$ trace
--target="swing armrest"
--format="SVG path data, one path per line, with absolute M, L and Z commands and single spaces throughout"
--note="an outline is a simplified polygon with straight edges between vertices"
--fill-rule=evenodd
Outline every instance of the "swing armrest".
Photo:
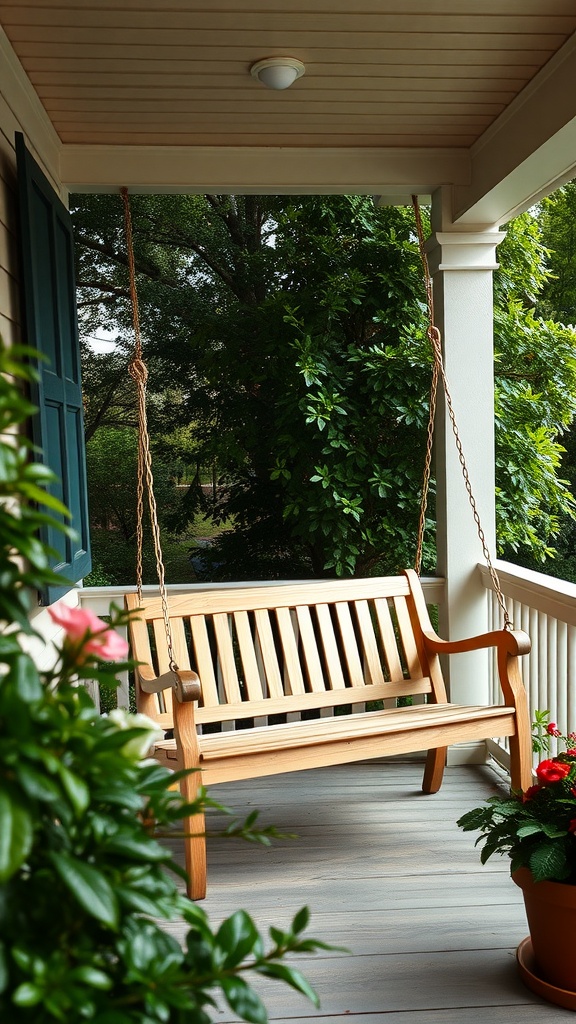
M 423 637 L 426 650 L 436 654 L 443 654 L 462 653 L 485 648 L 496 647 L 503 650 L 511 656 L 521 656 L 529 653 L 531 649 L 531 642 L 528 634 L 521 630 L 510 631 L 502 629 L 488 632 L 477 636 L 460 640 L 450 641 L 443 640 L 434 632 L 424 632 Z
M 433 631 L 423 631 L 423 640 L 425 651 L 435 658 L 443 654 L 455 654 L 493 647 L 497 647 L 498 676 L 505 703 L 515 708 L 520 721 L 516 724 L 520 734 L 530 736 L 530 728 L 527 695 L 523 684 L 518 657 L 529 653 L 531 649 L 530 637 L 523 631 L 510 631 L 502 629 L 465 639 L 453 641 L 444 641 Z
M 138 669 L 140 687 L 143 692 L 149 694 L 155 694 L 169 688 L 173 688 L 176 699 L 181 703 L 199 700 L 201 696 L 201 684 L 198 675 L 193 671 L 183 670 L 169 671 L 158 677 L 154 676 L 150 668 L 142 664 Z

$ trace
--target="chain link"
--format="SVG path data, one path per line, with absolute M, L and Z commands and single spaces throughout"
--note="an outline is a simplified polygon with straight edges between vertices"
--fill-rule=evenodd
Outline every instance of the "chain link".
M 427 503 L 431 471 L 435 415 L 436 411 L 438 381 L 442 380 L 448 414 L 450 421 L 463 477 L 484 557 L 498 602 L 503 615 L 504 629 L 511 631 L 513 625 L 508 613 L 499 578 L 493 563 L 482 526 L 471 484 L 454 411 L 442 355 L 441 333 L 434 323 L 435 317 L 432 283 L 424 242 L 424 238 L 420 210 L 417 196 L 413 194 L 412 199 L 418 237 L 420 258 L 423 266 L 429 322 L 427 336 L 431 344 L 434 358 L 431 389 L 425 464 L 422 489 L 415 569 L 419 575 L 421 567 Z

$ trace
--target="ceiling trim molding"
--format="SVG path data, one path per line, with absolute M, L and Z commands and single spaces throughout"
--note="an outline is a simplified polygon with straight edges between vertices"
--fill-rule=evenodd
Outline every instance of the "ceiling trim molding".
M 467 186 L 456 186 L 454 193 L 454 221 L 462 224 L 490 222 L 502 224 L 527 209 L 546 194 L 576 175 L 576 91 L 573 84 L 576 79 L 576 35 L 574 35 L 489 128 L 471 149 L 472 183 Z
M 61 178 L 72 192 L 112 192 L 123 184 L 135 192 L 179 193 L 232 192 L 251 194 L 397 194 L 404 197 L 410 192 L 428 194 L 446 181 L 463 186 L 470 182 L 470 161 L 468 151 L 461 149 L 316 148 L 282 147 L 166 147 L 63 145 L 61 152 Z
M 59 190 L 61 186 L 59 175 L 61 142 L 39 98 L 3 29 L 0 25 L 0 91 L 14 118 L 18 130 L 22 130 L 44 171 Z

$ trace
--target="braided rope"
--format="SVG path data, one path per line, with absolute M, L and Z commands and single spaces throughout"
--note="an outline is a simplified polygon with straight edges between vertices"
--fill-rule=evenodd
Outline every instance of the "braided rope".
M 413 194 L 412 199 L 417 230 L 420 256 L 424 272 L 429 324 L 427 330 L 427 336 L 432 346 L 434 359 L 427 438 L 426 456 L 421 499 L 421 509 L 419 525 L 415 569 L 420 573 L 425 525 L 425 516 L 431 469 L 434 424 L 438 380 L 442 380 L 448 414 L 450 421 L 465 485 L 486 564 L 489 571 L 495 593 L 503 616 L 504 628 L 509 631 L 514 627 L 508 613 L 497 572 L 493 564 L 473 493 L 453 406 L 452 399 L 445 371 L 442 353 L 441 333 L 434 323 L 435 315 L 434 310 L 432 284 L 425 247 L 418 197 Z
M 148 370 L 143 358 L 136 284 L 131 212 L 127 187 L 122 187 L 121 191 L 124 207 L 124 216 L 134 334 L 134 353 L 129 366 L 129 372 L 136 384 L 138 412 L 138 463 L 137 486 L 137 548 L 136 571 L 138 600 L 142 601 L 143 555 L 143 526 L 144 490 L 147 490 L 149 510 L 159 587 L 166 637 L 170 670 L 177 671 L 169 614 L 161 540 L 154 486 L 146 403 Z

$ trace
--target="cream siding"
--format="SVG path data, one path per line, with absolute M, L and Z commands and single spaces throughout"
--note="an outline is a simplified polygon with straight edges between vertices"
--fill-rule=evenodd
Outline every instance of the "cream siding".
M 14 138 L 17 130 L 24 133 L 28 147 L 59 194 L 65 199 L 65 193 L 58 178 L 55 160 L 48 162 L 42 136 L 29 130 L 29 122 L 36 125 L 36 114 L 30 112 L 28 101 L 16 77 L 11 74 L 11 69 L 4 63 L 2 67 L 0 82 L 0 332 L 4 340 L 10 344 L 24 341 L 21 323 L 19 285 L 19 259 L 17 239 L 18 212 L 17 201 L 16 159 Z M 47 665 L 53 656 L 50 642 L 57 632 L 45 608 L 33 607 L 30 618 L 43 639 L 28 642 L 38 664 Z M 66 598 L 67 603 L 77 603 L 77 592 L 73 591 Z

